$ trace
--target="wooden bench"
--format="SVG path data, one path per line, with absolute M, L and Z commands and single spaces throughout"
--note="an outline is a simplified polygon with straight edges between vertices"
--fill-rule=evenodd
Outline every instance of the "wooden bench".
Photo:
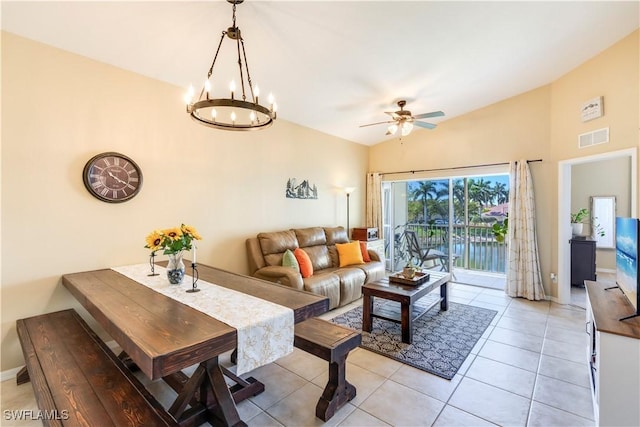
M 346 380 L 346 360 L 350 351 L 361 344 L 361 332 L 348 328 L 317 318 L 310 318 L 295 325 L 295 332 L 294 345 L 300 349 L 323 359 L 329 361 L 329 379 L 316 407 L 316 416 L 324 421 L 329 420 L 335 413 L 341 407 L 356 396 L 356 388 Z
M 44 415 L 42 423 L 46 426 L 174 426 L 176 422 L 107 346 L 89 327 L 74 309 L 61 311 L 18 320 L 16 325 L 26 364 L 17 377 L 18 385 L 31 380 L 38 406 Z

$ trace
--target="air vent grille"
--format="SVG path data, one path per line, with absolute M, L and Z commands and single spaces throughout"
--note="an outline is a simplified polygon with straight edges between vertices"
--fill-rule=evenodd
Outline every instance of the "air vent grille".
M 591 146 L 610 142 L 609 141 L 609 128 L 603 128 L 594 131 L 578 135 L 578 148 L 585 148 Z

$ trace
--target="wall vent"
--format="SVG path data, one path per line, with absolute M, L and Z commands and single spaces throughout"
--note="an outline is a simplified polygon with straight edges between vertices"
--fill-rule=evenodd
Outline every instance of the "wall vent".
M 583 148 L 591 146 L 609 142 L 609 128 L 603 128 L 594 131 L 578 135 L 578 147 Z

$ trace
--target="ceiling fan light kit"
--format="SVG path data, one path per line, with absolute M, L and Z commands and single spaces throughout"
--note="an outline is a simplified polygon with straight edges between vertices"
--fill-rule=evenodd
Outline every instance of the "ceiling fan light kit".
M 360 126 L 361 127 L 366 127 L 381 124 L 385 124 L 390 123 L 387 129 L 386 135 L 395 135 L 399 128 L 402 136 L 406 136 L 411 133 L 415 125 L 428 129 L 433 129 L 437 126 L 434 124 L 417 120 L 420 119 L 444 116 L 444 112 L 440 111 L 425 113 L 413 116 L 410 111 L 404 109 L 406 102 L 405 100 L 401 100 L 397 102 L 397 104 L 400 110 L 393 112 L 384 112 L 391 116 L 392 120 L 388 121 L 373 123 Z
M 245 0 L 227 0 L 233 7 L 233 25 L 223 32 L 214 57 L 203 86 L 197 99 L 195 99 L 195 87 L 190 86 L 185 96 L 186 110 L 194 120 L 204 125 L 215 128 L 225 130 L 243 131 L 264 129 L 272 125 L 277 116 L 277 105 L 271 93 L 268 98 L 269 107 L 264 106 L 259 103 L 259 89 L 257 85 L 253 85 L 248 65 L 244 44 L 240 29 L 236 26 L 236 6 Z M 211 79 L 216 61 L 225 36 L 235 41 L 237 46 L 237 60 L 239 71 L 240 99 L 236 99 L 236 81 L 232 80 L 229 85 L 230 98 L 212 98 L 212 91 L 213 83 Z M 248 87 L 250 97 L 247 101 L 246 87 Z

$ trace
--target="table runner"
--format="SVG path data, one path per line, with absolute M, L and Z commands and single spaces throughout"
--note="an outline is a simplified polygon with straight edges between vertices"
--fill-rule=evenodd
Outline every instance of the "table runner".
M 198 279 L 198 286 L 201 291 L 196 293 L 184 292 L 193 285 L 190 280 L 184 280 L 189 284 L 177 285 L 169 285 L 165 268 L 156 265 L 155 270 L 161 274 L 157 276 L 148 276 L 149 268 L 148 264 L 139 264 L 126 266 L 112 267 L 111 269 L 166 296 L 200 311 L 237 329 L 237 363 L 236 374 L 240 375 L 285 356 L 293 351 L 294 326 L 294 317 L 293 310 L 265 300 Z

